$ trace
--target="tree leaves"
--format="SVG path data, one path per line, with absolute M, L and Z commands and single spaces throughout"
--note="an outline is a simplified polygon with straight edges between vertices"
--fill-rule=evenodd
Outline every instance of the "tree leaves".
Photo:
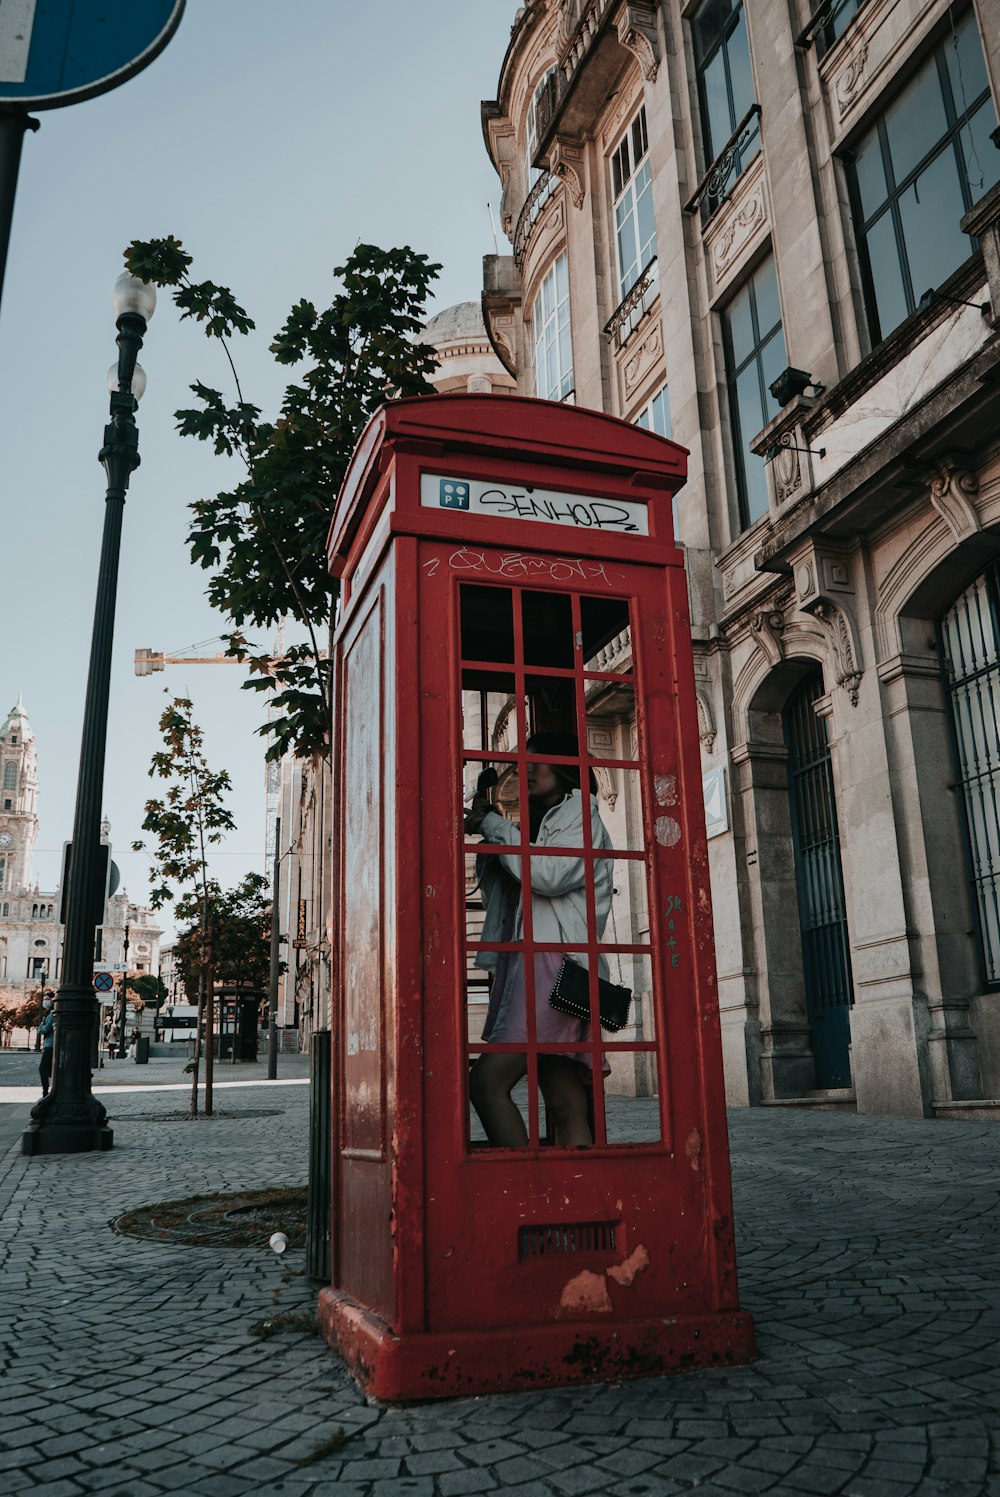
M 389 397 L 434 393 L 429 378 L 438 363 L 432 348 L 413 340 L 421 331 L 428 293 L 441 267 L 407 246 L 388 249 L 362 243 L 333 273 L 340 286 L 323 312 L 305 298 L 296 303 L 269 347 L 279 365 L 305 365 L 288 385 L 274 423 L 261 421 L 261 410 L 244 399 L 228 345 L 233 336 L 251 331 L 254 323 L 225 286 L 189 280 L 190 257 L 176 237 L 131 243 L 124 258 L 130 271 L 170 291 L 183 316 L 202 323 L 207 336 L 223 340 L 238 395 L 231 405 L 214 387 L 196 381 L 190 386 L 198 404 L 175 414 L 180 433 L 212 444 L 216 454 L 242 459 L 248 476 L 233 489 L 192 502 L 188 539 L 192 562 L 211 572 L 206 595 L 237 627 L 273 628 L 279 620 L 291 616 L 308 631 L 309 643 L 275 662 L 245 642 L 240 646 L 255 665 L 245 689 L 273 691 L 272 713 L 259 732 L 270 737 L 269 759 L 287 751 L 329 754 L 332 707 L 329 661 L 316 633 L 331 623 L 337 591 L 327 572 L 325 543 L 334 504 L 356 443 L 371 414 Z

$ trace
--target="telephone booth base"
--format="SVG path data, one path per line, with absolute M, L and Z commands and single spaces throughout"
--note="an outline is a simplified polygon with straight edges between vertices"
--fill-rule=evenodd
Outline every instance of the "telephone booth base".
M 342 1358 L 365 1394 L 389 1403 L 648 1377 L 750 1363 L 757 1355 L 752 1317 L 744 1311 L 628 1320 L 605 1324 L 575 1320 L 470 1332 L 395 1335 L 384 1321 L 344 1293 L 328 1287 L 319 1294 L 318 1317 L 324 1337 Z

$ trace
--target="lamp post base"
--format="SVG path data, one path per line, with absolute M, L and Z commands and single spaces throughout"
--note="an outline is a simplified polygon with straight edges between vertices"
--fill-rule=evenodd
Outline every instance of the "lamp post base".
M 27 1156 L 104 1151 L 113 1148 L 113 1131 L 110 1127 L 98 1125 L 37 1124 L 32 1122 L 22 1133 L 22 1154 Z

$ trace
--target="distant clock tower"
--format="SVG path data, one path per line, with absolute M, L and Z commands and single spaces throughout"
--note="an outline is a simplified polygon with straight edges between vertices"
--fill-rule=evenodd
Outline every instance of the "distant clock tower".
M 14 892 L 31 887 L 33 855 L 38 835 L 37 802 L 37 757 L 33 731 L 19 695 L 16 705 L 10 710 L 0 730 L 0 894 Z

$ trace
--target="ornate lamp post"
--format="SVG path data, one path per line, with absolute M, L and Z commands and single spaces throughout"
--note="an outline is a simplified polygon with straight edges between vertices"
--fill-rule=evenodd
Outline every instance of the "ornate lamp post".
M 100 831 L 112 649 L 123 508 L 131 474 L 139 464 L 138 435 L 134 414 L 147 381 L 136 359 L 155 306 L 155 288 L 125 272 L 115 282 L 114 305 L 118 331 L 118 362 L 109 373 L 110 415 L 99 457 L 108 478 L 103 536 L 86 697 L 71 855 L 69 866 L 61 984 L 56 997 L 55 1053 L 51 1091 L 32 1111 L 32 1121 L 22 1135 L 22 1151 L 28 1155 L 102 1150 L 112 1147 L 113 1131 L 106 1125 L 107 1111 L 91 1092 L 91 1044 L 98 1006 L 93 987 L 94 929 L 103 919 L 100 879 Z

